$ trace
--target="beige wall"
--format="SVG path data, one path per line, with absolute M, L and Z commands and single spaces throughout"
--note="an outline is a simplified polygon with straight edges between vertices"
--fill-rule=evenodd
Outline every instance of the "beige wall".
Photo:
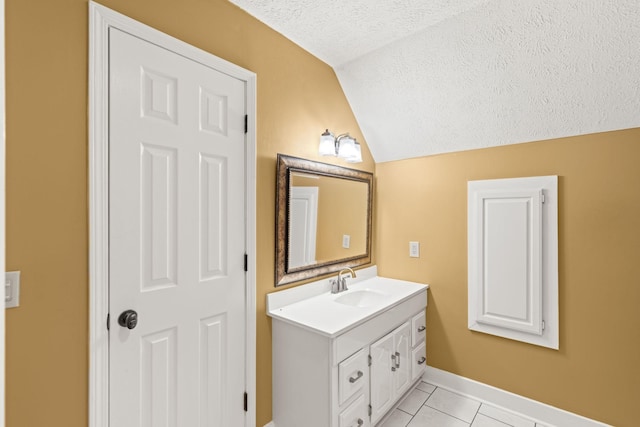
M 376 253 L 380 275 L 424 282 L 431 284 L 427 313 L 429 365 L 470 378 L 617 426 L 636 426 L 640 397 L 640 337 L 638 318 L 640 297 L 640 129 L 622 131 L 448 154 L 380 164 L 376 165 L 377 187 Z M 559 277 L 560 351 L 552 350 L 467 330 L 467 220 L 466 185 L 469 180 L 533 176 L 559 175 Z M 408 258 L 409 240 L 421 241 L 421 259 Z
M 7 270 L 22 270 L 21 307 L 7 311 L 7 427 L 83 427 L 87 425 L 88 389 L 88 267 L 87 134 L 88 0 L 6 0 L 7 78 Z M 102 4 L 252 71 L 258 75 L 257 160 L 257 218 L 257 335 L 257 425 L 261 427 L 271 419 L 271 343 L 270 325 L 265 314 L 265 294 L 274 290 L 275 159 L 278 152 L 328 162 L 316 155 L 319 135 L 328 127 L 338 133 L 348 131 L 361 142 L 362 136 L 332 69 L 328 66 L 224 0 L 102 0 Z M 375 166 L 367 149 L 363 143 L 364 162 L 357 167 L 372 172 Z

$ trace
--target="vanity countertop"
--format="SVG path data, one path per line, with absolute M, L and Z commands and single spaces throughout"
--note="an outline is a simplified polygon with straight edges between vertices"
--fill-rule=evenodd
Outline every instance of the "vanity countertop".
M 284 305 L 273 301 L 273 297 L 282 297 L 281 293 L 296 291 L 295 288 L 267 295 L 268 315 L 273 318 L 304 328 L 329 337 L 333 338 L 416 295 L 424 293 L 426 303 L 428 285 L 383 277 L 375 276 L 358 280 L 348 281 L 349 290 L 335 294 L 330 293 L 327 286 L 316 288 L 322 291 L 308 297 Z

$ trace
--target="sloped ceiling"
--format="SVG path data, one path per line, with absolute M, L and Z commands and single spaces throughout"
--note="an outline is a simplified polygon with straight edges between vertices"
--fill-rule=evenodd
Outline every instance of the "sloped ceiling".
M 636 0 L 534 0 L 523 2 L 500 0 L 427 1 L 421 0 L 271 0 L 230 0 L 237 5 L 329 64 L 334 68 L 376 162 L 382 162 L 434 154 L 636 127 L 640 127 L 640 3 Z

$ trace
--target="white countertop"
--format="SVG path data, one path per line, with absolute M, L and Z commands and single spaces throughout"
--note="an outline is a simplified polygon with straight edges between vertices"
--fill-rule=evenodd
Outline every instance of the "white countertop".
M 297 288 L 309 287 L 315 295 L 311 295 L 306 298 L 282 305 L 281 301 L 285 300 L 287 292 L 299 294 L 305 290 L 294 288 L 267 295 L 267 314 L 271 317 L 315 332 L 330 337 L 335 337 L 406 300 L 424 291 L 426 304 L 426 291 L 429 285 L 375 276 L 359 280 L 355 279 L 351 282 L 347 279 L 349 290 L 336 294 L 331 294 L 327 286 L 318 286 L 318 282 L 301 286 Z M 339 297 L 362 290 L 367 290 L 384 294 L 384 298 L 367 307 L 360 307 L 342 304 L 335 301 Z M 365 276 L 369 275 L 364 271 Z M 328 283 L 328 279 L 323 280 Z

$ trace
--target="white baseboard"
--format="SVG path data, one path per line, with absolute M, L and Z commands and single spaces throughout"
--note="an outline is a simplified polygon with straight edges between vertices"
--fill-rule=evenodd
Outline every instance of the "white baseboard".
M 273 421 L 271 421 L 264 426 L 265 427 L 275 427 L 275 425 Z
M 576 427 L 605 427 L 609 425 L 521 396 L 513 393 L 432 367 L 427 365 L 427 369 L 423 377 L 423 381 L 473 399 L 517 414 L 542 424 L 549 426 Z

